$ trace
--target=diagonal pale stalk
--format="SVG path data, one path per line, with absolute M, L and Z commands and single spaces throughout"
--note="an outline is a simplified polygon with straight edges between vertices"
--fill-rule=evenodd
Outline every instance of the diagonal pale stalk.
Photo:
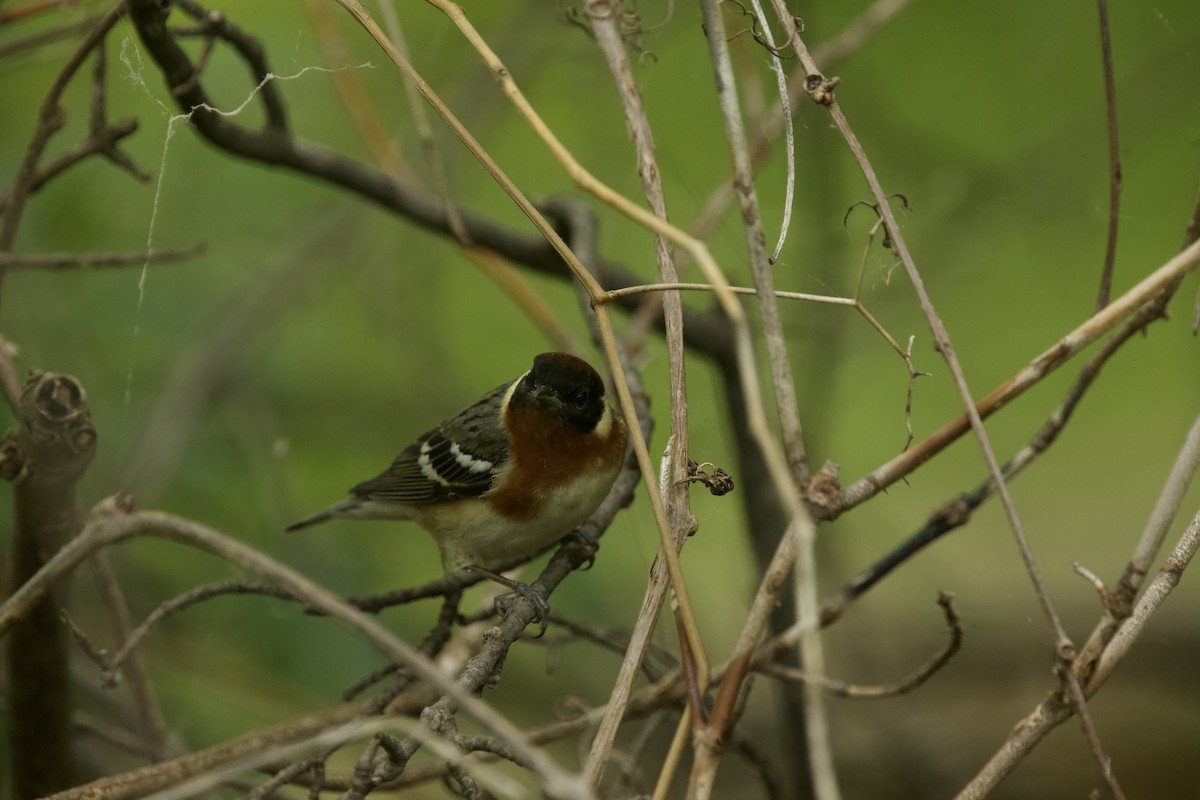
M 1008 404 L 1075 355 L 1102 337 L 1200 264 L 1200 239 L 1190 245 L 1095 314 L 1064 335 L 1050 347 L 974 404 L 979 417 L 986 417 Z M 847 510 L 869 499 L 908 474 L 970 429 L 970 419 L 964 414 L 947 423 L 924 440 L 845 488 L 842 509 Z

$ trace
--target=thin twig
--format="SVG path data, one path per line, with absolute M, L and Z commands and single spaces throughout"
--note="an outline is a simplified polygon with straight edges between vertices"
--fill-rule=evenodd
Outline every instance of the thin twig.
M 1116 252 L 1122 184 L 1122 173 L 1119 148 L 1116 92 L 1107 0 L 1097 0 L 1105 92 L 1108 141 L 1110 202 L 1106 248 L 1096 306 L 1097 311 L 1103 309 L 1110 299 Z
M 974 404 L 974 408 L 980 418 L 985 418 L 1011 402 L 1079 352 L 1138 311 L 1141 307 L 1166 291 L 1173 291 L 1179 280 L 1200 263 L 1200 240 L 1194 242 L 1097 313 L 1063 336 L 1053 345 Z M 924 440 L 844 489 L 842 511 L 848 510 L 871 498 L 907 475 L 970 429 L 969 417 L 964 414 L 947 423 Z
M 131 694 L 143 748 L 153 761 L 164 760 L 168 751 L 168 727 L 160 707 L 151 688 L 149 678 L 140 659 L 135 656 L 126 660 L 122 672 Z M 114 636 L 119 641 L 128 638 L 131 634 L 133 627 L 130 611 L 118 578 L 107 552 L 102 551 L 95 553 L 90 562 L 99 592 L 108 611 Z
M 1200 513 L 1192 519 L 1176 547 L 1135 608 L 1133 614 L 1102 656 L 1098 669 L 1093 673 L 1087 687 L 1088 695 L 1094 694 L 1127 652 L 1146 624 L 1178 582 L 1200 546 Z M 957 795 L 956 800 L 982 800 L 1055 728 L 1070 717 L 1071 708 L 1057 692 L 1042 701 L 1029 715 L 1017 723 L 1008 739 L 968 784 Z
M 220 596 L 239 595 L 255 595 L 295 601 L 297 597 L 291 593 L 276 586 L 252 584 L 239 580 L 229 579 L 199 586 L 159 605 L 135 628 L 131 630 L 119 649 L 104 665 L 105 671 L 110 673 L 120 668 L 151 631 L 164 620 L 194 605 Z
M 124 9 L 124 2 L 118 4 L 100 20 L 67 62 L 47 94 L 39 112 L 38 125 L 17 174 L 15 184 L 8 197 L 8 202 L 0 229 L 0 252 L 11 251 L 24 207 L 36 179 L 37 164 L 50 139 L 65 124 L 65 116 L 58 102 L 67 86 L 85 60 L 102 42 L 111 28 L 116 24 Z M 0 283 L 6 270 L 0 265 Z
M 896 696 L 911 692 L 923 684 L 946 664 L 961 649 L 963 633 L 960 617 L 953 606 L 953 595 L 939 592 L 938 601 L 950 630 L 950 639 L 945 646 L 919 667 L 903 678 L 883 685 L 865 686 L 835 680 L 823 675 L 777 663 L 773 661 L 755 666 L 762 673 L 783 679 L 814 683 L 827 693 L 837 697 L 855 699 L 876 699 Z M 774 656 L 779 648 L 773 644 L 762 652 Z
M 114 252 L 0 253 L 0 268 L 15 269 L 50 270 L 112 268 L 144 265 L 154 263 L 176 263 L 197 257 L 205 252 L 205 245 L 199 244 L 190 248 L 147 252 L 118 253 Z
M 795 181 L 795 144 L 791 102 L 786 78 L 779 55 L 780 48 L 776 48 L 771 28 L 761 4 L 760 0 L 750 0 L 768 52 L 768 62 L 776 78 L 780 99 L 780 115 L 783 119 L 785 138 L 786 185 L 783 217 L 780 233 L 769 261 L 772 265 L 777 262 L 787 236 L 793 209 Z M 739 143 L 731 140 L 731 145 L 738 148 L 734 168 L 734 188 L 740 193 L 745 191 L 739 180 L 739 172 L 750 173 L 753 168 L 743 129 Z M 721 84 L 721 91 L 729 93 L 736 106 L 736 84 Z M 731 123 L 742 129 L 741 119 L 739 115 L 736 120 L 726 119 L 727 130 Z M 732 70 L 722 65 L 720 71 L 729 73 L 728 77 L 732 77 Z M 724 49 L 728 63 L 728 47 Z
M 851 604 L 916 553 L 948 533 L 965 525 L 980 506 L 992 496 L 993 484 L 989 477 L 974 489 L 946 502 L 928 518 L 924 526 L 844 586 L 838 594 L 822 603 L 821 624 L 828 625 L 840 617 Z M 1019 475 L 1057 441 L 1076 409 L 1108 361 L 1129 340 L 1162 314 L 1156 303 L 1145 305 L 1115 334 L 1106 341 L 1101 348 L 1080 370 L 1060 403 L 1026 445 L 1021 448 L 1004 467 L 1005 475 L 1010 481 Z

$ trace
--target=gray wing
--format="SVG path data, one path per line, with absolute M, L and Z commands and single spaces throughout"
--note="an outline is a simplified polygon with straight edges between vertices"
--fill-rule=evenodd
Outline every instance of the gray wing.
M 385 472 L 352 488 L 350 492 L 360 498 L 420 505 L 482 495 L 492 488 L 497 473 L 510 458 L 509 439 L 500 417 L 501 403 L 510 383 L 497 388 L 473 405 L 422 436 L 400 454 Z

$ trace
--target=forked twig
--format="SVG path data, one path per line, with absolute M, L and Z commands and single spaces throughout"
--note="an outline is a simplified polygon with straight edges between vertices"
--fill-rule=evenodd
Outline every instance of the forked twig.
M 1037 705 L 1033 711 L 1017 723 L 1008 739 L 968 784 L 957 795 L 956 800 L 982 800 L 1055 728 L 1070 717 L 1072 709 L 1057 692 Z M 1192 520 L 1171 555 L 1134 609 L 1128 622 L 1110 644 L 1087 688 L 1089 695 L 1098 689 L 1143 629 L 1145 624 L 1177 584 L 1182 574 L 1200 548 L 1200 513 Z

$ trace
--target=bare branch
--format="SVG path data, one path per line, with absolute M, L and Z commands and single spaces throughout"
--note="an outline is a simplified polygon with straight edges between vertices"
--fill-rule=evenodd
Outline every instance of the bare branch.
M 124 7 L 124 3 L 118 3 L 92 30 L 64 67 L 48 93 L 40 109 L 38 125 L 21 165 L 4 211 L 3 223 L 0 227 L 0 252 L 8 252 L 12 250 L 20 220 L 28 195 L 32 193 L 37 176 L 37 165 L 50 139 L 64 124 L 63 112 L 58 103 L 67 86 L 84 61 L 103 41 L 108 32 L 117 21 Z M 0 265 L 0 284 L 3 280 L 5 269 Z
M 97 435 L 83 386 L 71 376 L 52 373 L 34 373 L 23 388 L 16 411 L 20 427 L 6 438 L 6 457 L 19 461 L 20 469 L 8 476 L 13 483 L 13 533 L 11 545 L 11 578 L 15 586 L 36 580 L 46 566 L 73 545 L 82 526 L 77 486 L 95 455 Z M 71 689 L 69 649 L 66 627 L 59 620 L 67 601 L 64 587 L 51 582 L 15 623 L 5 643 L 9 706 L 8 718 L 12 786 L 19 797 L 40 797 L 68 786 L 75 778 L 75 759 L 70 739 Z
M 136 512 L 125 517 L 107 518 L 89 525 L 8 599 L 0 608 L 0 635 L 5 632 L 43 598 L 56 583 L 93 551 L 136 536 L 151 536 L 205 550 L 275 582 L 288 591 L 344 623 L 393 661 L 404 664 L 423 679 L 437 685 L 445 694 L 442 703 L 447 706 L 452 704 L 475 717 L 492 734 L 507 740 L 519 749 L 541 778 L 546 792 L 552 796 L 583 797 L 591 796 L 578 782 L 561 771 L 546 755 L 523 744 L 524 736 L 511 723 L 446 675 L 414 648 L 396 637 L 377 622 L 298 573 L 240 542 L 199 524 L 159 512 Z M 505 625 L 519 625 L 513 640 L 527 621 L 514 614 L 505 620 Z
M 831 625 L 852 603 L 894 570 L 925 547 L 948 533 L 965 525 L 976 511 L 993 494 L 993 484 L 989 477 L 971 491 L 947 501 L 930 516 L 923 527 L 844 586 L 837 595 L 822 604 L 821 625 Z M 1026 445 L 1020 449 L 1004 467 L 1005 475 L 1010 481 L 1021 473 L 1056 442 L 1103 368 L 1125 343 L 1163 314 L 1155 302 L 1143 306 L 1081 369 L 1060 403 Z
M 113 268 L 131 266 L 141 266 L 154 263 L 175 263 L 188 260 L 205 253 L 205 246 L 201 244 L 185 249 L 124 253 L 107 252 L 53 253 L 0 253 L 0 268 L 16 269 L 47 270 Z
M 827 692 L 838 697 L 856 699 L 876 699 L 896 696 L 910 692 L 918 688 L 949 662 L 961 648 L 963 636 L 961 620 L 953 605 L 953 595 L 939 592 L 938 601 L 950 630 L 950 641 L 925 663 L 905 677 L 887 684 L 872 686 L 857 685 L 835 680 L 823 675 L 779 664 L 772 661 L 756 664 L 756 669 L 766 674 L 783 679 L 814 683 Z M 762 662 L 764 658 L 774 658 L 788 643 L 781 637 L 762 650 L 757 661 Z
M 1131 618 L 1111 642 L 1086 687 L 1089 695 L 1097 691 L 1142 631 L 1145 624 L 1176 585 L 1200 546 L 1200 513 L 1191 522 L 1171 555 L 1137 605 Z M 980 771 L 957 796 L 956 800 L 979 800 L 989 794 L 1024 758 L 1030 751 L 1056 727 L 1070 717 L 1072 709 L 1057 692 L 1048 697 L 1015 726 L 1011 735 Z
M 1107 0 L 1097 0 L 1105 91 L 1108 143 L 1110 196 L 1108 229 L 1105 253 L 1096 307 L 1097 312 L 1109 302 L 1115 262 L 1120 210 L 1120 199 L 1122 187 L 1122 174 L 1120 158 L 1115 82 Z
M 973 407 L 980 418 L 985 418 L 1018 397 L 1087 346 L 1138 311 L 1145 304 L 1169 296 L 1177 288 L 1178 282 L 1200 262 L 1200 241 L 1193 243 L 1096 314 L 1062 337 L 1056 343 L 978 401 Z M 844 489 L 843 510 L 848 510 L 873 496 L 908 474 L 970 429 L 969 417 L 965 414 L 947 423 L 924 440 Z

